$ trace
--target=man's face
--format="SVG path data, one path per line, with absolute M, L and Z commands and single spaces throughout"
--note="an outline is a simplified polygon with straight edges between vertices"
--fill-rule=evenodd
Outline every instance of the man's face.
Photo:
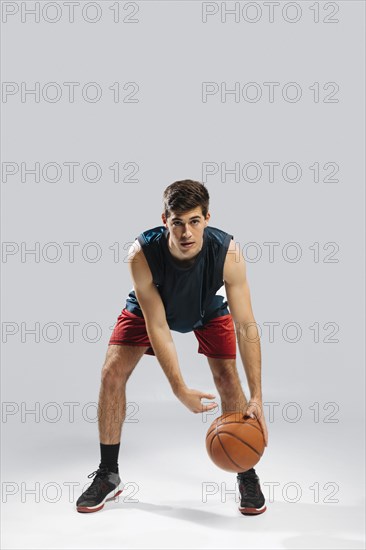
M 198 254 L 202 247 L 203 243 L 203 236 L 204 228 L 208 225 L 208 221 L 210 217 L 209 211 L 204 219 L 201 207 L 196 208 L 182 213 L 175 213 L 173 210 L 167 220 L 163 212 L 162 216 L 163 224 L 169 229 L 169 247 L 173 255 L 179 259 L 186 260 L 191 259 Z M 191 244 L 184 244 L 186 243 L 193 243 Z

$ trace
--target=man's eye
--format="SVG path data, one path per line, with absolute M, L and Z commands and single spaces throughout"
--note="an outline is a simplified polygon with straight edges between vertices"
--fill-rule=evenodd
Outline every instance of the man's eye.
M 180 225 L 180 222 L 176 221 L 177 222 L 173 222 L 174 227 L 176 225 Z M 199 220 L 193 220 L 192 223 L 197 224 L 199 223 Z

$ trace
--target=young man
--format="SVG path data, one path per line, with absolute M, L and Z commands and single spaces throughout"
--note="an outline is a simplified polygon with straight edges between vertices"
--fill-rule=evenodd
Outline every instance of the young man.
M 201 404 L 201 398 L 214 399 L 214 395 L 187 387 L 181 374 L 171 330 L 184 333 L 193 331 L 199 343 L 198 353 L 206 355 L 221 400 L 222 412 L 235 411 L 250 416 L 256 416 L 262 427 L 266 446 L 268 438 L 262 403 L 260 342 L 252 310 L 244 258 L 237 252 L 233 236 L 220 229 L 208 226 L 209 217 L 209 193 L 202 183 L 190 180 L 173 182 L 164 190 L 163 225 L 145 231 L 139 235 L 130 250 L 128 263 L 134 289 L 130 292 L 110 338 L 102 375 L 98 409 L 98 416 L 101 457 L 99 468 L 87 477 L 94 477 L 93 483 L 77 500 L 77 512 L 94 512 L 103 508 L 105 502 L 119 495 L 123 486 L 119 476 L 118 459 L 122 426 L 126 412 L 125 388 L 128 379 L 143 354 L 155 355 L 166 375 L 177 398 L 192 412 L 199 413 L 216 408 L 216 403 Z M 261 490 L 258 476 L 253 468 L 237 475 L 241 501 L 239 509 L 243 514 L 260 514 L 266 510 L 265 500 Z M 251 399 L 247 402 L 241 386 L 236 366 L 236 339 L 247 377 Z M 227 299 L 216 293 L 225 284 Z

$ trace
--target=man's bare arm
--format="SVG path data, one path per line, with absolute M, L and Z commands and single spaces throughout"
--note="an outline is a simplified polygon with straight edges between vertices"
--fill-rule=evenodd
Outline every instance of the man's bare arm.
M 238 345 L 248 382 L 251 398 L 262 398 L 261 383 L 261 359 L 260 340 L 255 319 L 253 314 L 248 283 L 246 276 L 246 271 L 245 262 L 243 256 L 234 249 L 235 244 L 232 240 L 227 254 L 224 266 L 224 280 L 226 293 L 229 307 L 236 329 Z
M 152 274 L 143 252 L 137 240 L 129 252 L 128 262 L 129 268 L 133 283 L 136 296 L 145 319 L 146 329 L 155 354 L 169 381 L 175 395 L 193 412 L 203 412 L 218 406 L 214 403 L 203 406 L 200 401 L 201 397 L 212 398 L 216 396 L 195 390 L 189 389 L 184 382 L 179 365 L 175 346 L 166 317 L 164 305 L 160 295 L 153 281 Z
M 250 397 L 249 406 L 247 410 L 248 414 L 254 413 L 257 417 L 262 426 L 266 444 L 268 441 L 268 432 L 265 421 L 263 412 L 261 378 L 261 350 L 259 333 L 252 309 L 249 286 L 246 275 L 246 267 L 244 258 L 241 253 L 237 254 L 236 245 L 232 239 L 229 247 L 224 266 L 224 279 L 225 287 L 229 308 L 235 324 L 238 345 L 240 354 L 246 375 L 250 392 Z

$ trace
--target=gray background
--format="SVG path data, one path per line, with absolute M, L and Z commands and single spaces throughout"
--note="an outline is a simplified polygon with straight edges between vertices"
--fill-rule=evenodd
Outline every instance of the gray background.
M 125 3 L 121 2 L 121 22 L 113 23 L 110 2 L 98 2 L 103 17 L 94 25 L 82 19 L 80 5 L 75 11 L 75 23 L 68 23 L 66 6 L 59 2 L 62 17 L 58 23 L 21 21 L 20 12 L 2 22 L 2 83 L 58 83 L 64 92 L 59 102 L 21 100 L 19 93 L 2 102 L 2 163 L 33 163 L 98 162 L 103 176 L 95 183 L 83 180 L 80 167 L 71 183 L 65 167 L 58 182 L 22 180 L 19 173 L 2 180 L 2 237 L 3 247 L 57 244 L 62 253 L 58 262 L 16 254 L 2 257 L 2 397 L 4 414 L 1 422 L 3 548 L 363 548 L 364 422 L 364 23 L 365 7 L 361 1 L 337 2 L 339 23 L 325 24 L 325 2 L 319 2 L 320 23 L 314 23 L 310 2 L 296 2 L 303 12 L 298 22 L 288 24 L 280 14 L 286 2 L 281 2 L 272 24 L 261 1 L 262 17 L 257 23 L 220 19 L 220 12 L 202 23 L 202 2 L 138 2 L 137 23 L 123 23 Z M 210 194 L 210 224 L 231 233 L 241 250 L 254 242 L 262 257 L 257 261 L 246 260 L 254 314 L 262 330 L 263 401 L 267 403 L 268 448 L 257 468 L 269 508 L 263 516 L 248 519 L 237 513 L 234 493 L 226 495 L 223 489 L 235 491 L 235 476 L 219 470 L 207 458 L 203 440 L 214 415 L 207 418 L 191 414 L 174 396 L 156 358 L 144 356 L 128 382 L 129 421 L 124 424 L 119 462 L 122 481 L 138 489 L 133 503 L 121 498 L 98 514 L 82 515 L 74 512 L 75 501 L 99 460 L 99 443 L 93 406 L 86 414 L 85 405 L 98 399 L 100 372 L 111 331 L 132 285 L 124 258 L 129 244 L 143 230 L 161 224 L 162 191 L 176 179 L 203 179 L 202 166 L 204 162 L 232 165 L 256 162 L 263 168 L 262 178 L 257 183 L 221 177 L 220 172 L 205 181 Z M 195 335 L 172 332 L 183 376 L 190 387 L 216 392 L 206 358 L 198 353 Z M 202 102 L 201 82 L 259 83 L 264 95 L 258 103 L 220 99 L 219 93 Z M 116 83 L 137 82 L 139 87 L 136 103 L 113 102 L 109 86 Z M 114 180 L 109 165 L 137 163 L 136 182 Z M 87 82 L 98 82 L 104 94 L 95 104 L 85 101 L 78 90 Z M 304 95 L 296 104 L 284 100 L 279 90 L 288 82 L 298 82 Z M 303 172 L 298 182 L 286 182 L 279 171 L 288 162 L 298 162 Z M 98 262 L 86 261 L 80 249 L 93 241 L 103 253 Z M 336 103 L 325 103 L 323 85 L 335 81 L 339 87 Z M 283 258 L 282 249 L 295 242 L 302 256 L 296 263 Z M 330 171 L 322 168 L 327 161 L 338 164 L 337 182 L 322 181 Z M 75 103 L 68 102 L 63 82 L 78 81 Z M 217 493 L 204 502 L 201 483 L 216 483 Z M 287 323 L 296 323 L 302 330 L 297 343 L 291 328 L 286 339 L 281 331 Z M 283 488 L 294 482 L 302 493 L 295 503 Z M 271 183 L 263 162 L 281 163 Z M 21 327 L 33 328 L 39 322 L 41 338 L 22 334 Z M 265 82 L 280 82 L 271 104 Z M 77 242 L 74 262 L 69 261 L 66 242 Z M 51 342 L 57 331 L 41 332 L 51 322 L 59 327 L 59 340 Z M 238 349 L 238 369 L 247 395 L 247 383 Z M 315 103 L 309 86 L 320 84 L 320 101 Z M 320 181 L 315 183 L 310 166 L 320 163 Z M 21 415 L 21 410 L 39 407 L 40 416 Z M 71 342 L 66 322 L 79 323 Z M 67 402 L 75 403 L 75 420 L 69 421 Z M 83 338 L 82 327 L 95 322 L 100 334 L 91 329 Z M 47 483 L 60 487 L 59 499 L 52 490 L 45 496 Z M 269 259 L 268 242 L 277 243 L 274 260 Z M 272 342 L 269 335 L 268 323 L 279 323 Z M 112 243 L 118 243 L 120 261 L 113 261 Z M 64 482 L 75 483 L 75 494 L 71 498 Z M 314 261 L 313 243 L 319 243 L 319 261 Z M 325 261 L 334 248 L 326 243 L 335 243 L 334 262 Z M 5 338 L 11 322 L 19 331 Z M 271 503 L 269 483 L 278 484 Z M 319 325 L 319 342 L 314 339 L 313 325 Z M 40 500 L 25 491 L 35 486 Z M 269 417 L 270 403 L 277 403 L 273 418 Z M 331 503 L 329 483 L 337 489 Z M 319 485 L 319 499 L 314 497 L 314 483 Z

